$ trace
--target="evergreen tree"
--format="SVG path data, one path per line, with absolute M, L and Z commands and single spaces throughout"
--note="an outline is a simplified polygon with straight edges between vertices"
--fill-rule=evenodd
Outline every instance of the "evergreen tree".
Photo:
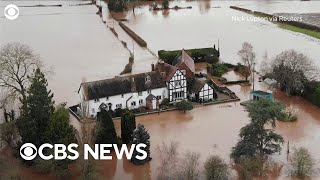
M 126 112 L 122 114 L 121 119 L 121 135 L 122 141 L 124 144 L 128 144 L 128 143 L 132 142 L 133 138 L 133 132 L 136 127 L 135 114 L 128 110 Z
M 97 120 L 99 121 L 97 125 L 96 136 L 96 143 L 101 144 L 117 144 L 117 137 L 116 132 L 112 118 L 108 112 L 106 110 L 102 109 L 98 115 Z
M 163 0 L 162 3 L 162 8 L 165 9 L 169 9 L 169 0 Z
M 18 119 L 18 124 L 19 132 L 21 136 L 23 143 L 32 143 L 38 147 L 44 143 L 46 143 L 47 138 L 46 137 L 46 132 L 50 118 L 50 117 L 54 110 L 54 106 L 53 95 L 50 90 L 47 89 L 48 84 L 46 79 L 44 75 L 40 70 L 41 69 L 36 69 L 34 76 L 31 81 L 31 85 L 28 90 L 28 96 L 23 103 L 21 110 L 21 115 L 19 121 Z
M 275 125 L 275 120 L 285 117 L 284 106 L 279 103 L 270 100 L 263 99 L 247 104 L 246 109 L 249 113 L 249 117 L 251 118 L 251 122 L 240 130 L 240 140 L 232 150 L 231 157 L 233 159 L 237 162 L 244 158 L 253 159 L 261 157 L 263 158 L 268 155 L 272 155 L 273 154 L 281 151 L 281 146 L 284 141 L 281 135 L 276 134 L 273 129 L 268 129 L 264 126 L 267 124 L 271 124 L 274 129 Z
M 150 153 L 150 136 L 148 132 L 144 126 L 145 125 L 139 124 L 138 124 L 136 129 L 134 130 L 133 135 L 133 140 L 132 144 L 136 144 L 136 145 L 141 143 L 146 145 L 146 147 L 142 149 L 146 152 L 147 152 L 147 157 L 143 160 L 136 159 L 137 154 L 138 155 L 140 156 L 143 154 L 141 154 L 135 150 L 134 151 L 131 159 L 132 163 L 136 164 L 137 165 L 141 165 L 145 163 L 150 160 L 151 160 Z
M 56 109 L 52 115 L 49 122 L 47 133 L 46 131 L 47 142 L 51 144 L 63 144 L 68 145 L 72 143 L 77 143 L 77 141 L 75 135 L 75 130 L 69 123 L 69 113 L 68 109 L 65 108 L 65 104 L 60 104 Z

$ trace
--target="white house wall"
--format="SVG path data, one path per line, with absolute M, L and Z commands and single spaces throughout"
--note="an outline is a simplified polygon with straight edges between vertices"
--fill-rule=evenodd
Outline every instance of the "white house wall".
M 214 97 L 214 89 L 210 86 L 207 84 L 205 84 L 203 88 L 200 90 L 199 94 L 199 98 L 202 98 L 203 100 L 207 100 L 215 98 Z
M 133 109 L 137 108 L 141 106 L 146 106 L 146 97 L 150 94 L 146 91 L 143 91 L 141 96 L 138 95 L 138 93 L 129 93 L 121 95 L 109 96 L 109 98 L 103 97 L 105 98 L 100 98 L 99 101 L 91 100 L 88 101 L 88 107 L 89 111 L 88 115 L 92 117 L 96 116 L 97 112 L 100 112 L 99 108 L 102 102 L 103 103 L 107 105 L 110 103 L 112 104 L 111 109 L 113 110 L 117 109 L 116 105 L 119 104 L 123 105 L 122 106 L 122 110 L 128 107 L 129 109 Z M 156 89 L 152 89 L 151 92 L 154 96 L 161 96 L 161 99 L 159 100 L 160 104 L 164 98 L 168 98 L 168 92 L 167 88 L 160 88 Z M 131 105 L 132 101 L 136 101 L 136 106 L 134 107 Z M 140 105 L 139 104 L 139 100 L 142 99 L 144 104 Z M 132 96 L 134 96 L 130 99 L 128 99 Z M 82 97 L 84 96 L 80 96 L 80 98 Z M 79 94 L 81 94 L 80 91 Z
M 183 91 L 184 93 L 184 98 L 182 99 L 186 99 L 187 97 L 187 82 L 185 77 L 181 71 L 179 70 L 177 70 L 174 75 L 167 84 L 168 88 L 169 96 L 169 100 L 171 101 L 175 101 L 175 99 L 173 99 L 173 93 L 175 92 L 179 92 Z M 180 85 L 175 86 L 177 85 L 175 83 L 176 81 L 180 81 Z

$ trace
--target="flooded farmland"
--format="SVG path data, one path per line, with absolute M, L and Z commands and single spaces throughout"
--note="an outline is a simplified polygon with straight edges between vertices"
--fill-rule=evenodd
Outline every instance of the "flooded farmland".
M 0 14 L 0 45 L 10 42 L 21 42 L 29 45 L 39 54 L 46 65 L 53 68 L 55 73 L 49 78 L 49 86 L 54 93 L 56 102 L 67 102 L 69 106 L 79 102 L 77 92 L 81 82 L 113 77 L 120 74 L 124 67 L 128 63 L 129 53 L 123 46 L 120 40 L 127 42 L 129 50 L 134 51 L 135 58 L 133 73 L 149 71 L 151 63 L 155 63 L 158 59 L 146 49 L 142 48 L 129 37 L 112 18 L 106 7 L 103 10 L 103 18 L 107 23 L 105 25 L 97 14 L 97 6 L 71 6 L 74 2 L 57 1 L 44 3 L 63 4 L 63 7 L 20 7 L 21 16 L 16 21 L 8 21 Z M 127 19 L 124 23 L 144 39 L 148 44 L 148 48 L 155 53 L 162 49 L 168 50 L 209 47 L 219 43 L 222 62 L 239 63 L 237 52 L 245 40 L 251 42 L 257 54 L 257 59 L 260 63 L 265 52 L 271 57 L 286 49 L 294 49 L 306 53 L 320 68 L 320 40 L 301 34 L 281 29 L 271 22 L 232 22 L 232 16 L 250 16 L 244 13 L 230 9 L 230 4 L 270 13 L 319 13 L 320 4 L 316 1 L 300 2 L 276 1 L 173 1 L 170 6 L 192 6 L 192 9 L 174 10 L 151 12 L 148 4 L 142 5 L 133 12 L 118 13 L 114 16 Z M 239 130 L 250 121 L 242 106 L 237 102 L 196 108 L 186 114 L 174 111 L 158 114 L 137 117 L 137 122 L 145 125 L 151 136 L 151 151 L 152 161 L 143 166 L 135 166 L 125 160 L 100 161 L 98 170 L 105 179 L 155 179 L 158 165 L 156 150 L 157 146 L 163 142 L 178 141 L 180 152 L 191 151 L 200 153 L 202 162 L 210 155 L 215 154 L 220 156 L 228 162 L 231 148 L 235 145 L 238 140 Z M 276 131 L 280 133 L 294 147 L 306 146 L 315 158 L 320 161 L 320 109 L 301 98 L 288 96 L 273 88 L 274 98 L 298 110 L 298 121 L 294 123 L 278 123 Z M 250 87 L 243 87 L 236 85 L 228 87 L 244 101 L 249 99 Z M 274 160 L 287 164 L 285 145 L 281 154 L 273 156 Z M 225 75 L 229 80 L 238 80 L 239 76 L 231 72 Z M 35 2 L 21 1 L 9 1 L 18 5 L 32 4 Z M 118 34 L 117 39 L 107 27 L 114 27 Z M 266 89 L 266 85 L 256 82 L 257 88 Z M 71 122 L 75 127 L 79 127 L 79 122 L 73 118 Z M 120 126 L 120 121 L 115 120 L 115 124 L 119 132 Z M 0 8 L 4 7 L 6 2 L 0 1 Z M 288 7 L 288 3 L 293 3 L 294 7 Z

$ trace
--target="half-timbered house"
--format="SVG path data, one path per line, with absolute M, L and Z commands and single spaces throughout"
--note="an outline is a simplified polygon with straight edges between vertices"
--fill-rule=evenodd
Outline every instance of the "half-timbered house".
M 190 98 L 191 99 L 194 101 L 200 101 L 198 102 L 209 101 L 214 100 L 217 96 L 217 95 L 214 88 L 208 83 L 206 78 L 201 78 L 203 79 L 194 79 L 192 82 L 191 87 L 189 92 Z
M 153 70 L 160 72 L 161 75 L 166 83 L 168 92 L 168 97 L 170 102 L 173 102 L 188 98 L 187 97 L 187 80 L 183 72 L 176 67 L 166 63 L 162 61 L 160 61 L 155 65 Z

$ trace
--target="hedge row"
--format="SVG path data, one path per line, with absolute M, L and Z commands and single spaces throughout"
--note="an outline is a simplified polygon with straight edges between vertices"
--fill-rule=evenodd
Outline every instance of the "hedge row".
M 119 22 L 119 24 L 125 32 L 137 42 L 140 46 L 145 47 L 147 46 L 147 43 L 139 36 L 129 28 L 121 22 Z
M 320 82 L 312 81 L 314 82 L 309 82 L 305 84 L 305 90 L 302 96 L 312 103 L 319 107 L 320 107 Z
M 242 8 L 235 6 L 230 6 L 231 9 L 235 9 L 241 11 L 249 13 L 252 13 L 252 11 L 248 9 Z
M 191 49 L 185 50 L 193 59 L 195 63 L 201 62 L 216 63 L 219 61 L 219 57 L 220 55 L 219 51 L 214 48 L 202 48 L 198 49 Z M 181 50 L 177 50 L 171 51 L 160 50 L 158 53 L 159 58 L 166 62 L 170 64 L 172 64 L 174 60 L 181 52 Z

